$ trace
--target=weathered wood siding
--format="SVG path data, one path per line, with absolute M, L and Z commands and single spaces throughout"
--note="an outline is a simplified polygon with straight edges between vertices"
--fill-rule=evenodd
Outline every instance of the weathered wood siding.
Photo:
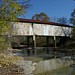
M 33 32 L 31 23 L 23 23 L 17 22 L 19 23 L 14 23 L 12 27 L 12 31 L 13 35 L 33 35 Z
M 57 36 L 71 36 L 71 34 L 72 28 L 68 27 L 57 26 L 53 26 L 54 28 L 53 27 L 54 35 Z
M 31 23 L 23 23 L 17 22 L 19 23 L 14 23 L 12 27 L 13 29 L 12 28 L 13 33 L 12 31 L 13 35 L 29 35 L 27 36 L 31 35 L 36 34 L 34 35 L 47 36 L 70 36 L 71 34 L 71 30 L 73 30 L 69 27 L 65 27 L 52 25 L 42 24 L 37 24 L 33 23 L 33 27 Z
M 33 28 L 34 26 L 34 32 L 36 35 L 40 35 L 49 36 L 53 36 L 54 32 L 53 30 L 53 26 L 51 25 L 39 24 L 34 24 Z

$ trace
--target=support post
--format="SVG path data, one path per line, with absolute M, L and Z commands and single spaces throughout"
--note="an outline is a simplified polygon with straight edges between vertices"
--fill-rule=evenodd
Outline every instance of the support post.
M 54 43 L 55 49 L 57 47 L 56 42 L 56 36 L 54 36 Z
M 28 35 L 27 38 L 27 48 L 28 46 L 27 51 L 27 55 L 30 56 L 30 51 L 29 47 L 30 43 L 30 39 Z
M 33 35 L 33 41 L 34 53 L 36 56 L 36 37 L 34 33 Z
M 48 50 L 49 44 L 49 37 L 47 35 L 46 40 L 46 44 L 47 50 L 47 54 L 49 54 L 49 48 Z
M 36 40 L 34 28 L 33 24 L 32 22 L 33 34 L 33 44 L 34 54 L 36 57 Z
M 56 43 L 56 36 L 54 36 L 54 40 L 55 50 L 57 46 Z M 55 57 L 56 59 L 56 54 Z

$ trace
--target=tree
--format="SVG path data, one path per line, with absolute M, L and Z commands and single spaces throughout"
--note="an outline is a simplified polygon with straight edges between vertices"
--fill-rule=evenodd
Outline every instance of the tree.
M 6 41 L 5 37 L 6 39 L 5 35 L 8 35 L 6 34 L 11 33 L 10 30 L 10 26 L 12 21 L 16 21 L 18 16 L 23 15 L 25 13 L 25 9 L 27 5 L 25 3 L 23 4 L 22 2 L 22 4 L 17 0 L 1 0 L 0 3 L 0 50 L 3 50 L 5 48 L 6 50 L 7 45 L 6 47 L 7 43 L 7 39 Z M 4 46 L 4 44 L 5 44 L 5 45 Z
M 69 21 L 72 25 L 73 23 L 74 28 L 73 26 L 72 35 L 72 36 L 75 40 L 75 8 L 71 14 L 71 17 Z
M 67 18 L 63 17 L 60 18 L 59 19 L 58 17 L 57 22 L 63 24 L 67 24 L 68 23 Z
M 69 21 L 71 21 L 69 22 L 75 26 L 75 8 L 71 14 L 71 17 Z
M 36 14 L 31 18 L 34 20 L 46 21 L 50 21 L 50 18 L 43 12 L 39 13 L 41 14 Z

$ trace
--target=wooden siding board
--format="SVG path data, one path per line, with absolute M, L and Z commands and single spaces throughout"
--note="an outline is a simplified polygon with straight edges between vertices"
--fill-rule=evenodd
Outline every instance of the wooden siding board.
M 29 35 L 27 36 L 32 35 L 33 35 L 34 32 L 35 35 L 44 36 L 65 36 L 65 34 L 68 36 L 70 36 L 71 32 L 72 29 L 69 27 L 65 27 L 52 25 L 45 24 L 47 25 L 43 24 L 39 24 L 33 23 L 33 27 L 32 28 L 32 23 L 26 23 L 18 22 L 14 24 L 13 24 L 12 28 L 13 27 L 12 29 L 13 33 L 12 31 L 13 35 Z
M 31 23 L 16 23 L 14 24 L 13 25 L 13 29 L 12 27 L 14 35 L 33 35 L 33 33 Z

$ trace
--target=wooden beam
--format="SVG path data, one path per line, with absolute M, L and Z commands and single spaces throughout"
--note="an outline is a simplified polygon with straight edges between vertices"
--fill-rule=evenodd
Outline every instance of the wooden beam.
M 55 49 L 57 47 L 56 42 L 56 36 L 54 36 L 54 43 Z
M 48 55 L 49 53 L 49 48 L 48 50 L 49 44 L 49 38 L 50 37 L 46 36 L 46 43 L 47 51 L 46 51 Z
M 34 53 L 36 56 L 36 37 L 34 33 L 33 35 L 33 41 Z
M 34 28 L 33 24 L 32 22 L 33 34 L 33 45 L 34 53 L 36 56 L 36 40 Z

